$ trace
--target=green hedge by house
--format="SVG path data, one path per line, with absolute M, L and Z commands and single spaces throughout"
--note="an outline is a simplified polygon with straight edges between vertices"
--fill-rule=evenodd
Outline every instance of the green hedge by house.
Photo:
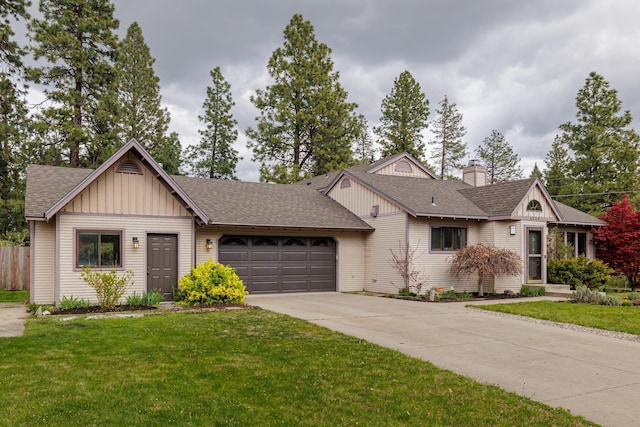
M 600 260 L 588 260 L 583 254 L 577 258 L 559 259 L 552 259 L 547 262 L 547 279 L 549 283 L 562 284 L 569 284 L 573 290 L 580 286 L 585 286 L 590 289 L 602 289 L 607 283 L 609 277 L 614 271 Z

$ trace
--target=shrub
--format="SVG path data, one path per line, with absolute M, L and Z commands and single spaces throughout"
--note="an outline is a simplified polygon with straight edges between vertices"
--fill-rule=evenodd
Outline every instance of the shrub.
M 73 309 L 86 308 L 91 305 L 89 301 L 84 299 L 76 298 L 72 296 L 69 297 L 63 296 L 60 302 L 60 310 L 69 310 Z
M 543 296 L 545 295 L 545 289 L 543 287 L 535 289 L 528 286 L 522 286 L 519 295 L 522 296 L 528 297 Z
M 188 305 L 194 305 L 203 304 L 207 305 L 224 303 L 239 304 L 244 303 L 247 292 L 244 285 L 232 267 L 216 263 L 209 259 L 204 263 L 192 269 L 190 273 L 182 277 L 179 281 L 178 286 L 182 299 L 181 304 Z
M 403 296 L 416 297 L 417 295 L 416 293 L 406 288 L 402 288 L 398 290 L 398 296 Z
M 611 296 L 605 296 L 599 293 L 584 286 L 579 286 L 572 294 L 569 300 L 572 302 L 579 303 L 596 304 L 612 306 L 619 306 L 623 304 L 618 298 Z
M 443 292 L 439 294 L 436 295 L 438 299 L 457 299 L 458 297 L 458 295 L 452 290 L 448 290 L 450 291 Z
M 627 295 L 627 299 L 632 300 L 640 300 L 640 292 L 629 292 Z
M 84 281 L 95 290 L 99 305 L 104 310 L 112 310 L 120 301 L 127 291 L 133 284 L 133 272 L 130 270 L 125 271 L 123 275 L 119 277 L 114 269 L 109 272 L 93 271 L 88 267 L 82 268 L 81 277 Z
M 163 297 L 162 291 L 158 290 L 154 290 L 150 292 L 144 292 L 141 294 L 137 294 L 135 291 L 130 295 L 126 297 L 126 304 L 132 306 L 156 306 L 162 301 Z
M 547 264 L 548 280 L 550 283 L 567 284 L 576 289 L 581 286 L 585 286 L 591 289 L 601 289 L 606 285 L 613 270 L 601 261 L 597 260 L 588 260 L 583 254 L 577 258 L 561 259 L 550 259 Z

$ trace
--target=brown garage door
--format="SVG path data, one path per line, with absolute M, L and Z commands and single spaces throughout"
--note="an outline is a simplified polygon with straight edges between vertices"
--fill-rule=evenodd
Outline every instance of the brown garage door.
M 284 237 L 262 236 L 223 236 L 219 242 L 219 262 L 234 267 L 250 293 L 299 292 L 322 291 L 336 291 L 336 248 L 335 242 L 332 238 L 320 237 Z

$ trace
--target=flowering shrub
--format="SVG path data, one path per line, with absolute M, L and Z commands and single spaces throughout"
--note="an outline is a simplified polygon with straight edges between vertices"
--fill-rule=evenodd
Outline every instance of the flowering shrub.
M 179 280 L 178 289 L 181 304 L 190 305 L 206 304 L 207 305 L 224 303 L 239 304 L 244 303 L 247 292 L 244 285 L 232 267 L 216 263 L 209 259 L 204 263 L 192 269 L 190 273 L 184 276 Z

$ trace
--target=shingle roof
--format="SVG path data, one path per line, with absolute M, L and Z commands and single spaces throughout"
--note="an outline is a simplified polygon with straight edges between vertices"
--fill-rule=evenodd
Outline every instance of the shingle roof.
M 310 228 L 330 229 L 374 230 L 369 225 L 332 199 L 307 186 L 270 184 L 174 176 L 173 178 L 206 213 L 213 224 L 262 227 Z
M 461 190 L 460 193 L 470 200 L 487 214 L 492 217 L 497 216 L 510 216 L 535 182 L 535 178 L 527 179 L 489 185 L 478 187 L 471 187 Z
M 25 216 L 28 218 L 36 218 L 43 217 L 46 211 L 62 198 L 93 171 L 92 169 L 72 168 L 37 165 L 27 165 L 27 177 L 25 201 Z
M 431 179 L 417 178 L 389 175 L 374 174 L 349 170 L 347 173 L 369 186 L 406 209 L 416 216 L 440 216 L 449 217 L 483 219 L 487 217 L 486 213 L 467 198 L 463 196 L 460 190 L 472 187 L 460 181 L 443 181 Z
M 562 224 L 588 225 L 601 226 L 606 225 L 606 222 L 588 214 L 576 209 L 561 203 L 557 201 L 553 201 L 558 209 L 561 215 L 562 219 L 557 223 Z

